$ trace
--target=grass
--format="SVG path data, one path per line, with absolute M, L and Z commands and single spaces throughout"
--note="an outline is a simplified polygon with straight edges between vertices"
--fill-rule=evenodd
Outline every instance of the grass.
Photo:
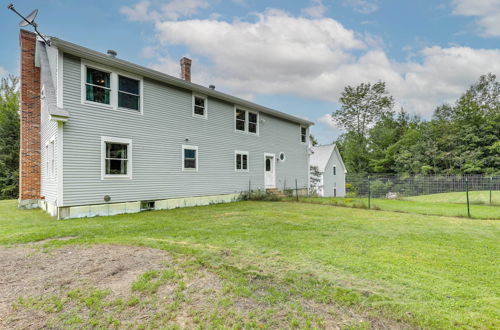
M 498 284 L 500 245 L 500 222 L 491 220 L 471 220 L 459 218 L 430 216 L 289 202 L 244 202 L 96 218 L 55 221 L 40 210 L 17 211 L 15 201 L 0 201 L 0 244 L 7 245 L 33 242 L 56 237 L 75 236 L 73 240 L 48 242 L 46 246 L 55 247 L 71 244 L 113 243 L 148 246 L 169 251 L 174 255 L 189 257 L 224 279 L 224 292 L 232 299 L 257 299 L 264 308 L 257 310 L 247 325 L 261 326 L 256 321 L 267 318 L 271 320 L 284 309 L 289 325 L 321 327 L 321 319 L 315 319 L 303 311 L 302 299 L 318 304 L 339 304 L 353 310 L 365 311 L 370 315 L 418 327 L 437 328 L 500 328 L 500 288 Z M 171 270 L 153 270 L 139 277 L 132 286 L 136 294 L 153 294 L 165 278 L 181 282 L 178 273 Z M 193 312 L 191 316 L 216 327 L 241 326 L 237 317 L 227 311 L 234 301 L 222 299 L 214 304 L 215 311 L 209 317 Z M 106 292 L 99 291 L 84 294 L 77 292 L 67 298 L 90 303 L 90 308 L 98 309 Z M 47 298 L 49 308 L 57 310 L 61 303 L 54 298 Z M 22 300 L 25 305 L 36 305 L 38 301 Z M 71 315 L 75 322 L 81 321 L 81 315 Z M 183 301 L 182 288 L 177 293 L 179 301 Z M 361 322 L 355 328 L 371 326 Z M 142 304 L 134 299 L 130 304 Z M 115 318 L 108 322 L 118 322 Z
M 427 215 L 436 215 L 458 217 L 468 217 L 467 205 L 453 202 L 447 202 L 449 200 L 455 200 L 453 194 L 452 197 L 446 196 L 438 196 L 437 200 L 443 200 L 444 202 L 433 201 L 432 195 L 412 197 L 401 200 L 395 200 L 376 198 L 371 198 L 371 208 L 378 210 L 392 211 L 399 212 L 420 214 Z M 364 208 L 368 208 L 368 198 L 338 198 L 327 197 L 323 198 L 313 197 L 304 197 L 299 200 L 305 203 L 311 203 Z M 500 219 L 500 207 L 493 205 L 471 204 L 470 207 L 471 218 L 478 219 Z
M 450 193 L 444 193 L 418 196 L 404 198 L 407 200 L 423 202 L 444 203 L 466 203 L 466 192 L 452 192 Z M 469 199 L 471 204 L 489 205 L 490 201 L 490 191 L 469 191 Z M 491 191 L 491 199 L 492 205 L 500 206 L 500 191 Z

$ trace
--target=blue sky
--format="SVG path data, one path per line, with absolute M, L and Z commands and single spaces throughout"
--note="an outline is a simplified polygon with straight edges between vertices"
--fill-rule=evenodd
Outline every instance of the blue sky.
M 183 55 L 193 58 L 193 81 L 204 85 L 215 84 L 219 89 L 276 109 L 310 119 L 317 123 L 312 130 L 322 143 L 331 143 L 340 132 L 327 115 L 339 107 L 337 100 L 345 85 L 384 80 L 396 101 L 408 111 L 429 118 L 436 105 L 454 100 L 483 73 L 500 73 L 500 0 L 449 0 L 445 1 L 359 0 L 256 1 L 244 0 L 188 0 L 72 1 L 51 0 L 47 1 L 15 1 L 16 9 L 26 14 L 36 7 L 40 10 L 37 20 L 42 32 L 100 51 L 115 49 L 121 58 L 175 75 L 179 72 L 178 61 Z M 1 1 L 0 24 L 3 44 L 0 50 L 0 76 L 8 73 L 19 74 L 18 18 L 5 8 L 9 2 Z

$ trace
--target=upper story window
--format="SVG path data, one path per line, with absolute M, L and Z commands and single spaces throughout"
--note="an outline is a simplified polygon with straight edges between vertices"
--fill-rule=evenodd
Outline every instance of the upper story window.
M 193 116 L 207 118 L 207 98 L 204 96 L 198 95 L 194 95 L 193 93 Z
M 307 128 L 305 127 L 301 127 L 301 141 L 302 143 L 306 143 L 307 141 Z
M 87 67 L 86 74 L 86 100 L 93 102 L 106 104 L 110 104 L 111 100 L 110 96 L 111 88 L 111 75 L 110 73 Z
M 82 60 L 82 103 L 94 106 L 100 106 L 117 110 L 122 110 L 134 113 L 142 113 L 142 87 L 143 83 L 142 78 L 134 75 L 109 68 Z
M 135 79 L 130 78 L 119 75 L 118 78 L 118 107 L 123 108 L 136 110 L 140 110 L 140 81 Z
M 131 154 L 132 150 L 132 141 L 128 139 L 115 138 L 109 137 L 101 137 L 102 147 L 102 179 L 109 178 L 131 178 L 132 172 L 131 162 L 132 156 Z
M 197 171 L 198 169 L 198 148 L 197 146 L 193 146 L 183 145 L 182 148 L 182 168 L 185 172 L 186 170 L 190 171 Z
M 242 151 L 235 151 L 235 170 L 238 171 L 248 171 L 249 166 L 248 165 L 248 152 Z
M 333 175 L 336 175 L 336 165 L 334 165 L 333 168 Z
M 248 133 L 258 134 L 258 113 L 238 108 L 235 108 L 235 129 L 239 131 L 250 132 Z

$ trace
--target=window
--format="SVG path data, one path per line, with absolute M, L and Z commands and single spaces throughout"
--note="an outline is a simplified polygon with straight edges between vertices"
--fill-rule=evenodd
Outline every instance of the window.
M 256 113 L 248 112 L 248 131 L 251 133 L 257 133 L 257 115 Z
M 87 67 L 86 74 L 86 100 L 88 101 L 105 104 L 110 104 L 111 80 L 110 73 Z
M 333 168 L 333 175 L 336 175 L 336 165 L 334 165 Z
M 280 152 L 279 156 L 278 157 L 279 160 L 283 162 L 284 161 L 286 160 L 286 154 L 284 152 Z
M 305 127 L 301 127 L 301 141 L 302 143 L 306 143 L 307 141 L 307 128 Z
M 236 109 L 236 130 L 245 131 L 246 123 L 246 111 L 244 110 Z
M 141 77 L 83 60 L 82 59 L 81 69 L 82 89 L 81 100 L 82 104 L 116 110 L 142 114 L 143 102 L 143 81 Z
M 135 110 L 140 111 L 140 80 L 133 79 L 119 75 L 118 78 L 118 107 L 123 108 Z
M 198 167 L 198 147 L 194 146 L 190 146 L 184 145 L 182 147 L 182 165 L 183 170 L 193 171 L 197 171 Z
M 203 96 L 197 95 L 193 95 L 193 116 L 197 116 L 205 118 L 207 118 L 207 98 Z
M 238 171 L 248 171 L 249 167 L 248 156 L 249 155 L 248 152 L 242 151 L 235 151 L 235 170 Z
M 128 139 L 115 138 L 111 137 L 101 137 L 102 147 L 102 172 L 101 177 L 102 179 L 109 178 L 121 178 L 132 179 L 132 168 L 131 164 L 132 158 L 132 141 Z
M 240 109 L 235 107 L 235 129 L 239 131 L 243 131 L 255 134 L 258 134 L 258 113 Z
M 49 160 L 50 158 L 50 177 L 54 178 L 55 176 L 56 169 L 55 166 L 55 142 L 54 138 L 52 138 L 49 145 L 50 146 L 49 150 L 50 154 Z
M 47 178 L 54 178 L 56 173 L 55 160 L 55 137 L 53 137 L 46 143 L 45 147 L 46 159 L 45 165 L 46 167 L 46 174 Z

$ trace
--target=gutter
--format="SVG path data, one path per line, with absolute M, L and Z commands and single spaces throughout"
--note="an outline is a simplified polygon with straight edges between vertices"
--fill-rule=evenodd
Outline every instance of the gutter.
M 250 108 L 272 116 L 280 118 L 303 125 L 310 126 L 315 123 L 302 118 L 284 113 L 277 110 L 262 106 L 252 102 L 196 84 L 148 68 L 120 59 L 111 57 L 105 54 L 59 39 L 55 37 L 50 38 L 52 44 L 64 52 L 70 54 L 107 65 L 126 69 L 126 70 L 154 80 L 162 82 L 185 89 L 189 90 L 244 107 Z

